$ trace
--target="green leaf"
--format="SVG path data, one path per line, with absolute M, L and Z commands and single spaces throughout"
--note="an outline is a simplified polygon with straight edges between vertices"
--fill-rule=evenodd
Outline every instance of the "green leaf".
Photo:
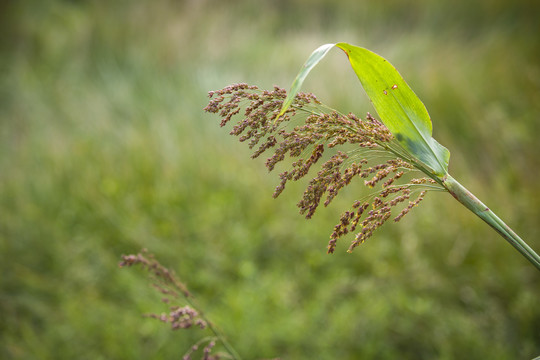
M 288 108 L 292 103 L 295 96 L 300 90 L 302 84 L 309 73 L 319 62 L 336 44 L 326 44 L 321 46 L 312 53 L 305 63 L 295 79 L 292 85 L 288 95 L 282 106 L 281 112 L 278 117 L 282 115 Z
M 379 118 L 392 133 L 404 149 L 413 157 L 431 170 L 434 175 L 442 178 L 447 173 L 450 154 L 448 150 L 432 138 L 432 126 L 430 117 L 424 105 L 403 79 L 396 69 L 385 59 L 369 50 L 345 43 L 323 45 L 313 52 L 299 72 L 283 105 L 280 115 L 284 113 L 291 103 L 311 69 L 335 46 L 343 50 L 347 55 L 351 64 L 363 87 L 378 113 Z

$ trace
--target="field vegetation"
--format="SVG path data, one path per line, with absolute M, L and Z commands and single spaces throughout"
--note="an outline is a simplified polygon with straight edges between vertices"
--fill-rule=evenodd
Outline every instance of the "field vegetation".
M 271 89 L 274 84 L 287 88 L 311 50 L 327 42 L 345 41 L 368 48 L 391 60 L 425 104 L 434 123 L 434 137 L 451 151 L 450 172 L 487 204 L 536 250 L 540 251 L 540 149 L 536 136 L 540 131 L 540 39 L 538 35 L 539 4 L 530 0 L 430 1 L 210 1 L 6 1 L 0 8 L 0 359 L 178 359 L 206 333 L 202 330 L 176 331 L 141 314 L 168 311 L 159 294 L 149 284 L 143 271 L 117 268 L 121 256 L 146 248 L 185 282 L 203 308 L 244 359 L 530 359 L 540 354 L 540 275 L 536 269 L 487 226 L 445 193 L 434 193 L 400 223 L 387 225 L 349 255 L 345 239 L 332 255 L 326 255 L 327 239 L 340 214 L 365 187 L 350 187 L 326 209 L 320 209 L 309 222 L 299 215 L 295 206 L 306 184 L 290 184 L 277 201 L 272 196 L 279 172 L 268 174 L 263 159 L 250 160 L 250 151 L 219 126 L 220 118 L 204 112 L 209 92 L 240 81 Z M 372 108 L 342 54 L 334 53 L 319 65 L 303 86 L 331 107 L 363 117 Z

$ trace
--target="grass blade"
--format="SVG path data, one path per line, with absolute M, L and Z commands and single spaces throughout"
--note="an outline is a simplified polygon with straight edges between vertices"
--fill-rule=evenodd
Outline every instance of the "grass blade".
M 450 152 L 432 138 L 432 126 L 430 117 L 424 105 L 404 80 L 395 67 L 382 57 L 366 49 L 344 43 L 335 44 L 347 54 L 352 67 L 376 110 L 380 119 L 408 152 L 432 170 L 434 174 L 440 177 L 447 173 Z
M 304 64 L 301 69 L 294 81 L 289 92 L 287 97 L 284 102 L 281 110 L 278 117 L 284 114 L 289 107 L 292 103 L 295 96 L 300 90 L 302 84 L 309 73 L 319 62 L 336 44 L 325 44 L 316 49 L 310 56 Z

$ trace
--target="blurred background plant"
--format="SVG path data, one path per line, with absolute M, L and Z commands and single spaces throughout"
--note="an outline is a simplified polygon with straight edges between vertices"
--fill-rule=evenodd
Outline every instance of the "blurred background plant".
M 248 161 L 250 151 L 220 128 L 217 119 L 203 112 L 208 91 L 241 81 L 271 89 L 276 84 L 287 88 L 305 58 L 320 44 L 342 40 L 364 46 L 391 60 L 426 105 L 435 124 L 433 137 L 452 150 L 451 172 L 490 206 L 537 251 L 540 247 L 538 219 L 540 215 L 540 151 L 536 138 L 540 125 L 540 39 L 538 35 L 539 4 L 533 0 L 433 1 L 172 1 L 7 1 L 0 3 L 0 254 L 2 277 L 0 281 L 0 357 L 8 359 L 51 358 L 167 359 L 182 356 L 200 337 L 191 331 L 182 335 L 141 314 L 154 311 L 160 298 L 138 273 L 117 270 L 118 256 L 145 247 L 180 274 L 243 358 L 324 359 L 532 358 L 540 353 L 540 281 L 536 269 L 459 204 L 434 194 L 409 218 L 380 230 L 374 238 L 351 254 L 339 250 L 327 256 L 328 230 L 351 200 L 345 195 L 306 223 L 294 205 L 305 184 L 293 184 L 276 202 L 271 195 L 279 178 L 267 175 L 263 159 Z M 372 109 L 339 53 L 323 61 L 303 86 L 330 106 L 362 115 Z
M 193 295 L 175 273 L 160 263 L 152 254 L 148 254 L 148 250 L 144 249 L 136 255 L 122 255 L 122 259 L 119 263 L 119 267 L 128 267 L 137 266 L 148 272 L 151 284 L 162 296 L 161 301 L 168 305 L 168 312 L 150 313 L 144 316 L 159 320 L 164 323 L 170 324 L 172 330 L 189 330 L 194 329 L 207 330 L 205 336 L 200 339 L 182 356 L 182 360 L 192 360 L 194 356 L 200 355 L 202 360 L 216 360 L 222 358 L 240 360 L 240 357 L 215 325 L 204 314 L 197 303 Z M 217 342 L 225 351 L 211 354 Z

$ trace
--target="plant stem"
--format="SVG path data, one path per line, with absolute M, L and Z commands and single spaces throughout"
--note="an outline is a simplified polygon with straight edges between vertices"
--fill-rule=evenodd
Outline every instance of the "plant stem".
M 461 203 L 493 228 L 535 266 L 540 271 L 540 256 L 531 248 L 507 225 L 495 214 L 475 196 L 452 177 L 450 175 L 446 175 L 442 180 L 442 185 Z
M 221 333 L 211 322 L 207 321 L 208 325 L 210 329 L 214 334 L 222 343 L 226 350 L 231 356 L 233 360 L 241 360 L 241 358 L 239 355 L 226 339 Z
M 241 360 L 241 358 L 234 348 L 227 340 L 221 332 L 206 316 L 204 312 L 200 310 L 201 308 L 197 303 L 194 297 L 189 293 L 183 293 L 185 299 L 188 304 L 193 308 L 198 310 L 200 318 L 204 320 L 207 324 L 210 330 L 219 341 L 221 342 L 225 349 L 231 356 L 233 360 Z

